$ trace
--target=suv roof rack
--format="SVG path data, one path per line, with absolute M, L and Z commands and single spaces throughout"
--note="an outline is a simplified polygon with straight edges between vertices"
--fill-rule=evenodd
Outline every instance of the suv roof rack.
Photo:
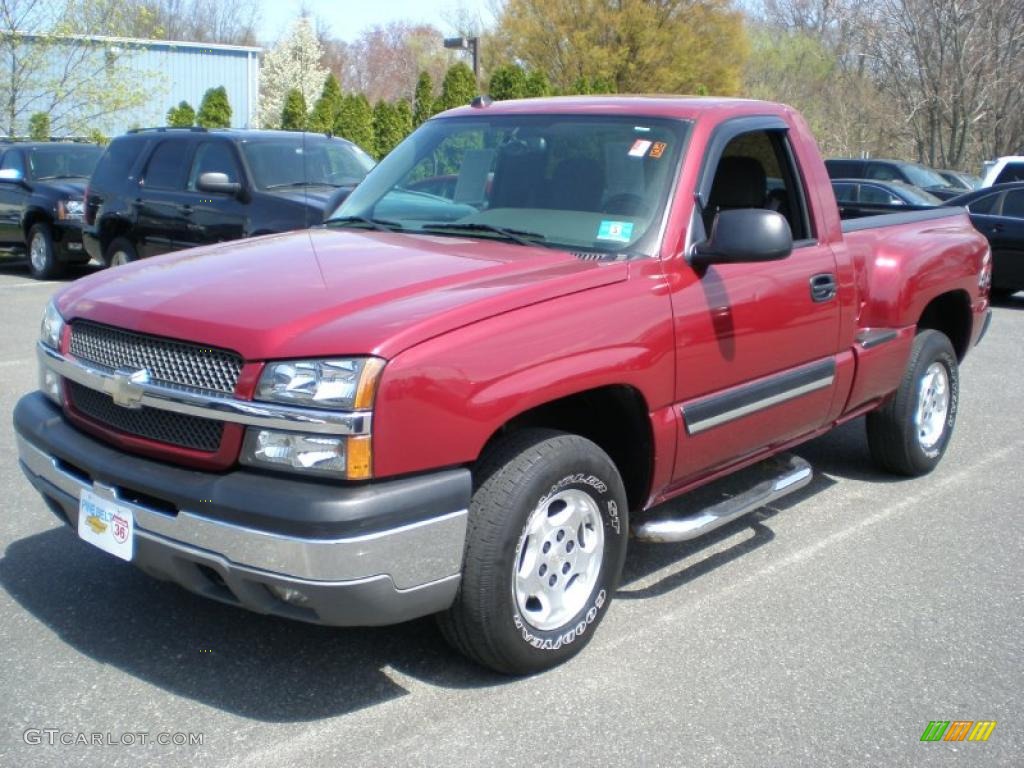
M 191 132 L 209 132 L 209 129 L 200 126 L 182 127 L 160 126 L 162 127 L 135 128 L 129 129 L 126 133 L 133 134 L 148 132 L 188 131 Z

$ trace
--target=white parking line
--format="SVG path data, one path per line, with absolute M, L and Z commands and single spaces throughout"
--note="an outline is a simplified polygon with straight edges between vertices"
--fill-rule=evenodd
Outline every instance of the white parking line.
M 48 286 L 63 284 L 61 281 L 32 281 L 34 282 L 29 282 L 9 284 L 0 284 L 0 290 L 22 288 Z
M 32 362 L 32 358 L 27 358 L 23 359 L 19 359 L 4 361 L 0 361 L 0 368 L 4 368 L 9 367 L 30 365 Z

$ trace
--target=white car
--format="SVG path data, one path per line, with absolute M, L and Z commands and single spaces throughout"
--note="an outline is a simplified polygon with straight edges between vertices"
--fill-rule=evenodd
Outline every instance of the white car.
M 996 184 L 1018 181 L 1024 181 L 1024 156 L 1006 156 L 999 158 L 989 165 L 987 163 L 982 187 L 990 187 Z

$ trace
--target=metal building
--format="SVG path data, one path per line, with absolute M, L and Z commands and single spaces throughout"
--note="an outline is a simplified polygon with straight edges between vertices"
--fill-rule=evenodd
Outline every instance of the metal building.
M 225 86 L 232 111 L 232 127 L 241 128 L 256 127 L 261 48 L 218 44 L 92 36 L 68 39 L 85 42 L 93 49 L 137 73 L 132 86 L 144 91 L 146 97 L 144 105 L 101 118 L 96 126 L 107 136 L 117 136 L 132 127 L 151 127 L 165 124 L 168 110 L 186 100 L 197 112 L 206 89 Z M 21 45 L 32 45 L 34 35 L 23 35 Z

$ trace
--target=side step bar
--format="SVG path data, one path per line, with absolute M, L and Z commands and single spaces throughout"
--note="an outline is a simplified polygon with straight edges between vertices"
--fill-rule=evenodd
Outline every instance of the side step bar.
M 632 527 L 635 539 L 648 542 L 668 543 L 685 541 L 697 538 L 748 513 L 752 512 L 804 487 L 811 481 L 813 473 L 810 465 L 800 457 L 790 454 L 783 454 L 753 467 L 754 483 L 734 494 L 727 494 L 727 498 L 681 518 L 646 520 Z M 737 473 L 737 479 L 746 475 L 750 484 L 751 469 Z M 718 483 L 728 483 L 731 478 L 725 478 Z

